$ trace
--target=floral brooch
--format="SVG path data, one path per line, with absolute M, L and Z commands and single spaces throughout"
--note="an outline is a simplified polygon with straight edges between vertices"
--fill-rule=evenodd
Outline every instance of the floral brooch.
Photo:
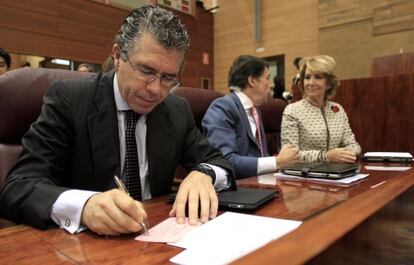
M 339 107 L 336 105 L 332 105 L 331 108 L 331 110 L 335 113 L 339 111 Z

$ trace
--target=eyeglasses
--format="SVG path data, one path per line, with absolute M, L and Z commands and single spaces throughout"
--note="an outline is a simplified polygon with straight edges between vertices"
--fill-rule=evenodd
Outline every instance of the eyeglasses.
M 159 74 L 141 65 L 133 65 L 130 60 L 127 54 L 127 52 L 123 52 L 125 55 L 128 62 L 131 67 L 135 72 L 136 73 L 136 77 L 142 80 L 147 83 L 150 83 L 154 81 L 159 77 L 160 81 L 161 86 L 169 90 L 177 88 L 180 84 L 180 81 L 167 75 L 163 74 Z

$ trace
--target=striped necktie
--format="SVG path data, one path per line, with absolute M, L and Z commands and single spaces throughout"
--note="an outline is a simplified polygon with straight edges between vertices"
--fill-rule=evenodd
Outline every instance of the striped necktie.
M 261 157 L 263 157 L 264 156 L 262 140 L 261 129 L 260 122 L 260 118 L 257 111 L 256 107 L 253 106 L 250 110 L 250 112 L 252 116 L 254 119 L 256 127 L 256 141 L 259 147 L 261 153 Z

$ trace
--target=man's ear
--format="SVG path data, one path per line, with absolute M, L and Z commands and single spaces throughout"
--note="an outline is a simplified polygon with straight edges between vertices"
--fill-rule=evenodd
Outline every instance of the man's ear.
M 114 61 L 114 67 L 117 72 L 119 68 L 119 64 L 121 59 L 121 50 L 117 44 L 114 44 L 112 50 L 112 54 Z
M 256 80 L 252 75 L 248 77 L 247 82 L 247 86 L 245 87 L 254 87 L 255 85 Z

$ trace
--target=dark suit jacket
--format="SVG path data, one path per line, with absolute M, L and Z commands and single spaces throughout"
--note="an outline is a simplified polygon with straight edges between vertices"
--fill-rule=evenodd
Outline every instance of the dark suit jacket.
M 120 175 L 120 153 L 116 108 L 113 91 L 113 71 L 105 74 L 83 79 L 59 81 L 53 83 L 45 96 L 41 114 L 36 122 L 32 124 L 29 130 L 22 140 L 23 150 L 16 164 L 8 174 L 4 188 L 0 196 L 0 212 L 2 217 L 18 222 L 25 222 L 40 228 L 45 228 L 53 222 L 50 218 L 50 208 L 61 193 L 69 189 L 104 191 L 114 187 L 113 178 L 114 174 Z M 179 163 L 189 169 L 202 162 L 218 165 L 232 172 L 231 167 L 218 150 L 211 147 L 195 125 L 192 114 L 187 102 L 183 99 L 173 95 L 170 95 L 147 116 L 147 145 L 149 180 L 153 197 L 169 193 L 173 180 L 176 167 Z
M 224 155 L 231 163 L 235 170 L 237 178 L 242 178 L 257 175 L 257 169 L 258 159 L 261 155 L 260 150 L 255 138 L 252 133 L 246 112 L 241 102 L 235 93 L 231 93 L 228 95 L 214 100 L 207 111 L 202 121 L 203 130 L 210 144 L 221 150 Z M 264 146 L 264 155 L 268 157 L 264 128 L 261 122 L 262 142 Z M 259 111 L 260 120 L 261 115 Z

